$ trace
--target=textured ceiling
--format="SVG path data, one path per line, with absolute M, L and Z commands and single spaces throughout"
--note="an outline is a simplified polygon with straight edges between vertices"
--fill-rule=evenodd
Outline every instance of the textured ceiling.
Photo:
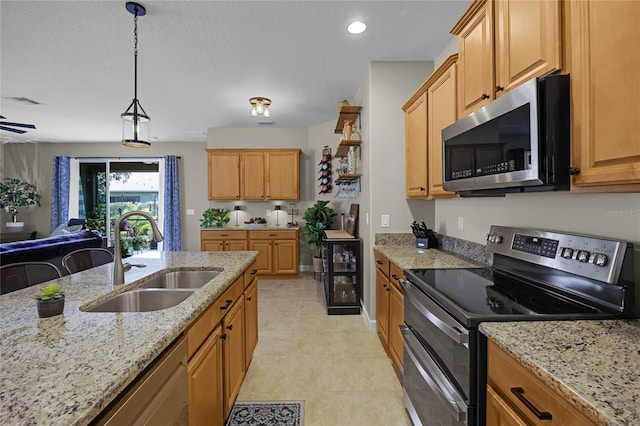
M 153 141 L 205 141 L 208 127 L 257 127 L 256 119 L 249 116 L 249 97 L 264 96 L 272 99 L 272 125 L 280 127 L 302 127 L 335 120 L 338 101 L 353 97 L 366 72 L 369 62 L 433 60 L 453 37 L 448 32 L 468 6 L 469 0 L 423 1 L 141 1 L 148 14 L 139 18 L 138 98 L 151 119 L 151 133 Z M 119 141 L 121 137 L 120 117 L 133 98 L 133 16 L 126 11 L 124 1 L 2 1 L 0 5 L 0 78 L 1 114 L 9 121 L 35 124 L 38 128 L 22 135 L 0 130 L 1 141 Z M 365 33 L 355 36 L 346 33 L 346 25 L 357 18 L 369 25 Z M 24 97 L 37 101 L 41 105 L 27 105 L 13 101 L 11 97 Z

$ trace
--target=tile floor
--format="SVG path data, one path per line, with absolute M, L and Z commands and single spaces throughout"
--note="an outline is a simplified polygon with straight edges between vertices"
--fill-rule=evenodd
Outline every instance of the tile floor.
M 283 280 L 259 279 L 259 342 L 237 400 L 305 400 L 305 426 L 411 426 L 410 421 L 404 410 L 401 385 L 376 333 L 367 329 L 360 315 L 327 315 L 322 284 L 314 279 L 312 273 L 302 273 L 300 278 Z

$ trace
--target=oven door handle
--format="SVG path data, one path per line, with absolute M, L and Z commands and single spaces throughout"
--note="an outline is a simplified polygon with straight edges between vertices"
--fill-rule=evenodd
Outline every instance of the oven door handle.
M 460 394 L 455 389 L 446 376 L 442 373 L 437 365 L 427 353 L 423 354 L 424 349 L 408 327 L 402 325 L 400 328 L 403 336 L 403 344 L 408 355 L 423 379 L 435 394 L 448 406 L 453 410 L 457 422 L 463 422 L 466 426 L 467 420 L 468 407 Z
M 405 304 L 407 300 L 427 319 L 436 327 L 457 343 L 469 348 L 469 333 L 463 328 L 461 331 L 459 323 L 448 314 L 434 302 L 432 301 L 406 279 L 402 284 L 406 294 Z

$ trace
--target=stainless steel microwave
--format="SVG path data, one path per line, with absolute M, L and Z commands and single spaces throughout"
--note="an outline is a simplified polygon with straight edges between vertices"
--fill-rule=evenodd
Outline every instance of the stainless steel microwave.
M 531 191 L 560 190 L 569 188 L 570 149 L 570 122 L 569 75 L 551 75 L 529 81 L 442 130 L 443 148 L 443 186 L 445 190 L 459 192 L 462 196 Z

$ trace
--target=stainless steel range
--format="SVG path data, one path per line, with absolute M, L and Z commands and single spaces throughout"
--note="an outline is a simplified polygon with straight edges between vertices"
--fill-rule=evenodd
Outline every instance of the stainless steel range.
M 634 257 L 632 244 L 598 237 L 498 226 L 492 226 L 487 237 L 487 248 L 494 253 L 493 267 L 488 268 L 466 269 L 406 269 L 403 285 L 406 324 L 402 328 L 404 343 L 403 383 L 406 409 L 415 425 L 483 425 L 485 416 L 486 360 L 486 339 L 477 329 L 479 322 L 624 318 L 637 318 L 640 310 L 634 279 Z

